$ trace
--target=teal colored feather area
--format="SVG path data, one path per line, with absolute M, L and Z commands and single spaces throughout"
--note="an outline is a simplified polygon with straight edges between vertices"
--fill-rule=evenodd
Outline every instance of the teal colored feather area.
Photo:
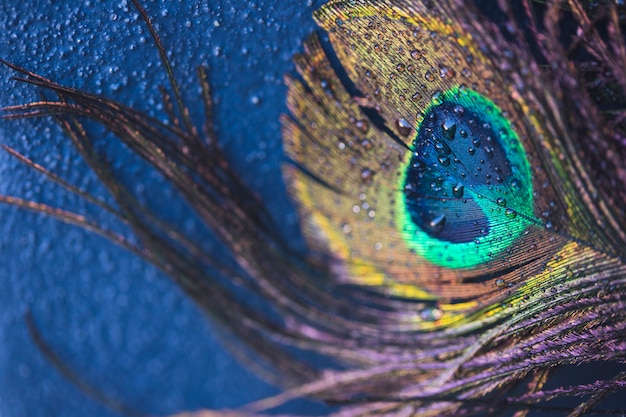
M 512 245 L 524 232 L 529 224 L 539 223 L 533 212 L 533 189 L 530 164 L 518 135 L 501 111 L 490 99 L 462 85 L 435 94 L 429 105 L 418 119 L 412 153 L 408 154 L 398 182 L 401 197 L 397 199 L 396 222 L 408 247 L 432 263 L 449 268 L 472 268 L 489 261 Z

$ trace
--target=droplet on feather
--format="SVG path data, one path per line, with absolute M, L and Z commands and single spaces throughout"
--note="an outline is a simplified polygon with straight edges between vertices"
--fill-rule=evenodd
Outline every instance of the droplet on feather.
M 444 214 L 440 214 L 431 219 L 431 220 L 429 224 L 430 228 L 434 231 L 438 231 L 442 230 L 445 225 L 446 220 L 446 216 Z
M 420 312 L 420 316 L 422 320 L 429 322 L 433 322 L 440 319 L 443 315 L 443 313 L 441 309 L 437 307 L 427 307 Z
M 396 126 L 400 135 L 405 136 L 409 136 L 412 130 L 412 126 L 410 124 L 406 119 L 402 118 L 401 118 L 396 121 Z
M 517 216 L 517 212 L 514 210 L 510 208 L 507 208 L 505 212 L 505 215 L 509 218 L 515 218 Z
M 360 174 L 362 180 L 367 183 L 371 182 L 372 179 L 375 173 L 374 171 L 368 168 L 364 168 L 361 172 L 361 176 Z
M 454 78 L 455 74 L 456 74 L 454 70 L 446 66 L 440 66 L 439 71 L 440 77 L 443 79 L 450 79 Z
M 456 198 L 462 198 L 464 193 L 464 185 L 461 183 L 457 183 L 453 188 L 452 190 L 453 194 Z
M 441 127 L 444 133 L 444 136 L 449 140 L 453 140 L 455 136 L 456 132 L 457 125 L 455 121 L 451 118 L 446 118 L 441 125 Z
M 418 50 L 414 50 L 410 52 L 410 56 L 414 59 L 420 59 L 422 56 L 421 52 Z

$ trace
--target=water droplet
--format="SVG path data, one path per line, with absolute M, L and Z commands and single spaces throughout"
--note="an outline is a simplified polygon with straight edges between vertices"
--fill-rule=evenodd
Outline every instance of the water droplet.
M 414 59 L 420 59 L 422 56 L 421 52 L 418 50 L 414 50 L 410 52 L 410 56 Z
M 399 64 L 397 64 L 396 68 L 398 72 L 403 72 L 405 69 L 405 65 L 401 63 Z
M 435 77 L 433 73 L 429 70 L 424 74 L 424 78 L 428 81 L 431 82 L 435 80 Z
M 364 168 L 361 172 L 360 177 L 361 175 L 361 179 L 365 182 L 370 182 L 372 179 L 375 173 L 374 171 L 368 168 Z
M 440 319 L 443 315 L 443 311 L 441 311 L 441 309 L 437 307 L 427 307 L 420 312 L 420 317 L 425 321 L 436 321 Z
M 426 169 L 426 165 L 423 161 L 418 159 L 414 159 L 413 166 L 415 168 L 418 170 L 424 170 Z
M 452 189 L 453 195 L 458 198 L 462 198 L 464 193 L 464 185 L 461 183 L 457 183 Z
M 476 151 L 476 148 L 472 146 L 471 145 L 468 149 L 468 153 L 471 155 L 474 155 Z
M 503 279 L 499 278 L 500 279 L 496 279 L 495 284 L 497 287 L 501 288 L 505 286 L 505 281 Z
M 443 130 L 444 134 L 445 137 L 449 140 L 453 140 L 455 136 L 457 125 L 455 120 L 451 118 L 447 118 L 442 122 L 441 126 Z
M 498 197 L 500 198 L 497 198 L 496 202 L 498 205 L 503 207 L 506 206 L 506 199 L 502 197 Z
M 438 160 L 441 165 L 445 166 L 449 166 L 450 164 L 450 159 L 447 157 L 439 157 Z
M 435 150 L 436 149 L 439 156 L 445 156 L 450 154 L 451 152 L 450 147 L 446 144 L 442 142 L 438 141 L 434 143 Z
M 443 94 L 441 91 L 438 91 L 434 92 L 431 98 L 433 105 L 441 105 L 443 102 L 444 96 L 443 98 Z M 430 113 L 433 114 L 434 116 L 434 113 Z
M 430 228 L 436 231 L 442 230 L 445 225 L 446 220 L 446 216 L 444 214 L 440 214 L 430 220 L 429 225 Z
M 509 218 L 515 218 L 517 216 L 517 212 L 514 210 L 510 208 L 507 208 L 505 211 L 505 215 Z
M 396 126 L 398 130 L 399 134 L 406 137 L 407 136 L 411 133 L 412 129 L 412 127 L 409 122 L 405 119 L 401 118 L 396 121 Z
M 363 119 L 360 119 L 355 122 L 355 126 L 362 132 L 365 133 L 367 132 L 369 128 L 369 124 L 367 120 Z
M 450 79 L 454 78 L 455 74 L 455 71 L 450 68 L 446 66 L 440 66 L 439 71 L 440 77 L 443 79 Z

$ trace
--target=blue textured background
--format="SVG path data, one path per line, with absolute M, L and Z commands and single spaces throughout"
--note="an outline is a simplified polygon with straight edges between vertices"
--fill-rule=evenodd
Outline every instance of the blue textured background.
M 89 399 L 58 374 L 35 347 L 26 331 L 23 314 L 30 309 L 46 341 L 90 384 L 146 413 L 165 414 L 200 408 L 233 407 L 277 392 L 241 367 L 218 344 L 209 323 L 163 274 L 103 239 L 43 216 L 1 205 L 0 219 L 0 416 L 112 416 L 116 414 Z M 294 71 L 290 56 L 301 49 L 302 39 L 316 28 L 310 14 L 322 1 L 299 4 L 284 0 L 212 0 L 201 3 L 158 1 L 144 2 L 173 61 L 174 68 L 197 122 L 201 122 L 199 88 L 194 72 L 198 64 L 208 64 L 216 103 L 216 128 L 228 155 L 244 178 L 270 203 L 270 211 L 286 219 L 285 233 L 295 234 L 297 229 L 279 172 L 281 157 L 279 114 L 285 112 L 283 74 Z M 25 0 L 20 2 L 4 2 L 0 8 L 0 56 L 61 83 L 106 96 L 162 117 L 157 85 L 167 83 L 156 50 L 143 23 L 129 2 L 69 1 L 63 2 Z M 19 150 L 75 184 L 100 196 L 103 190 L 50 119 L 37 120 L 0 122 L 0 141 Z M 115 227 L 107 217 L 0 152 L 0 193 L 28 198 L 89 214 L 107 226 Z M 197 225 L 182 206 L 170 197 L 166 184 L 146 167 L 113 147 L 115 166 L 145 200 L 193 234 Z M 12 71 L 0 67 L 0 106 L 23 103 L 37 98 L 36 89 L 11 81 Z M 312 412 L 310 404 L 302 402 L 290 406 L 291 411 Z

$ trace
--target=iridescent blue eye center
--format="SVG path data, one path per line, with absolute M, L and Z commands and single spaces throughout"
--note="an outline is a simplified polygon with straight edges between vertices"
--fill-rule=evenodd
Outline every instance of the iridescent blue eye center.
M 407 208 L 411 219 L 417 226 L 431 237 L 453 243 L 470 242 L 489 233 L 490 227 L 489 219 L 474 200 L 466 196 L 466 189 L 474 189 L 478 186 L 487 186 L 500 183 L 511 176 L 511 169 L 500 141 L 492 126 L 477 114 L 457 104 L 448 102 L 430 108 L 424 118 L 414 141 L 413 154 L 407 173 L 404 191 Z

